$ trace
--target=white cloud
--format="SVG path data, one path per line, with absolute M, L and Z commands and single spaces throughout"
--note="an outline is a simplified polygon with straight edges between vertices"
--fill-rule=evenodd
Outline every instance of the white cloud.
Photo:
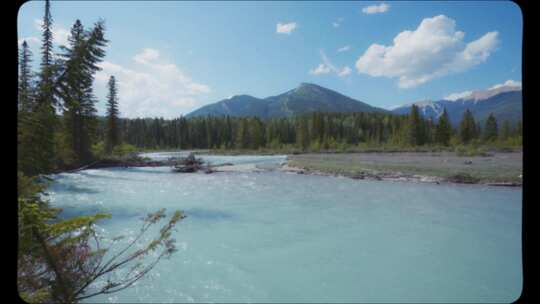
M 276 28 L 276 33 L 283 34 L 289 34 L 289 35 L 295 30 L 297 26 L 296 22 L 293 22 L 284 24 L 280 23 L 277 23 Z
M 401 88 L 411 88 L 425 83 L 431 80 L 445 75 L 464 71 L 485 61 L 494 50 L 498 43 L 498 32 L 489 32 L 477 40 L 467 43 L 463 41 L 465 33 L 455 30 L 455 21 L 443 15 L 424 19 L 415 31 L 404 31 L 398 34 L 393 40 L 393 45 L 387 46 L 373 43 L 356 62 L 356 67 L 359 73 L 363 73 L 371 76 L 378 77 L 399 78 L 398 85 Z
M 373 5 L 365 7 L 362 10 L 362 12 L 366 14 L 370 14 L 383 13 L 388 11 L 390 7 L 391 6 L 385 3 L 381 3 L 380 5 Z
M 521 88 L 522 86 L 521 82 L 519 81 L 511 80 L 507 80 L 507 81 L 501 84 L 497 84 L 489 88 L 490 89 L 497 89 L 505 86 L 510 87 L 516 87 Z
M 103 69 L 96 74 L 96 85 L 101 92 L 106 92 L 106 84 L 110 76 L 114 75 L 118 83 L 120 112 L 123 117 L 147 117 L 162 116 L 168 118 L 177 117 L 181 114 L 185 114 L 204 104 L 199 100 L 200 96 L 210 92 L 210 88 L 206 85 L 195 82 L 183 72 L 174 64 L 164 61 L 158 50 L 148 48 L 133 57 L 133 64 L 128 67 L 106 61 L 98 65 Z
M 347 76 L 351 74 L 352 70 L 350 67 L 346 66 L 338 72 L 338 76 L 343 77 Z
M 160 55 L 158 50 L 153 49 L 149 48 L 147 48 L 143 50 L 143 52 L 138 54 L 133 57 L 133 60 L 138 63 L 145 64 L 150 64 L 151 61 L 154 61 L 158 59 Z
M 341 17 L 336 20 L 337 21 L 332 22 L 333 27 L 336 28 L 340 27 L 341 23 L 345 20 L 343 19 L 345 18 Z
M 318 65 L 317 68 L 310 70 L 310 74 L 316 75 L 327 74 L 331 72 L 332 70 L 330 67 L 322 63 Z
M 348 45 L 344 46 L 338 49 L 337 52 L 344 52 L 349 50 L 352 48 Z
M 337 68 L 339 67 L 334 66 L 323 51 L 320 51 L 321 58 L 323 62 L 319 64 L 316 68 L 309 71 L 310 74 L 315 75 L 319 75 L 333 73 L 337 74 L 339 77 L 343 77 L 347 76 L 351 74 L 352 70 L 350 67 L 346 66 L 342 68 Z
M 54 24 L 53 25 L 51 29 L 53 37 L 53 43 L 54 43 L 58 45 L 68 45 L 68 38 L 70 34 L 70 31 L 61 26 Z M 39 19 L 34 19 L 34 22 L 35 28 L 41 32 L 42 31 L 42 27 L 43 21 Z

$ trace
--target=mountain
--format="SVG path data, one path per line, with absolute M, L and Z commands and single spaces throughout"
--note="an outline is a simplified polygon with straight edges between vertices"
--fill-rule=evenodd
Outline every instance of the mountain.
M 329 89 L 313 84 L 307 83 L 303 83 L 296 88 L 282 94 L 261 99 L 247 95 L 239 95 L 211 104 L 202 107 L 186 115 L 186 117 L 207 116 L 224 116 L 224 115 L 245 117 L 246 116 L 257 116 L 262 118 L 285 117 L 290 117 L 296 115 L 318 111 L 327 112 L 389 112 L 380 108 L 373 107 L 365 103 L 351 98 Z
M 265 100 L 247 95 L 236 95 L 218 102 L 204 106 L 188 114 L 187 117 L 206 116 L 260 116 L 265 115 L 267 104 Z
M 492 112 L 500 124 L 505 120 L 509 120 L 512 124 L 522 119 L 522 91 L 520 86 L 496 86 L 489 89 L 470 92 L 464 96 L 453 100 L 445 99 L 437 101 L 429 101 L 431 100 L 417 102 L 393 109 L 391 113 L 398 114 L 409 114 L 412 104 L 417 105 L 421 114 L 426 118 L 431 118 L 436 121 L 446 107 L 447 111 L 452 124 L 457 125 L 461 120 L 464 112 L 468 107 L 477 122 L 483 123 Z

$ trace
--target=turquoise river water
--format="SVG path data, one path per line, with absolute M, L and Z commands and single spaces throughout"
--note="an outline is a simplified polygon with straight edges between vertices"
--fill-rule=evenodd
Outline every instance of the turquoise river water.
M 183 210 L 188 217 L 178 223 L 175 234 L 178 250 L 170 259 L 161 261 L 151 273 L 132 287 L 115 294 L 87 299 L 88 302 L 315 302 L 512 302 L 520 296 L 522 286 L 521 231 L 521 188 L 427 184 L 423 183 L 355 180 L 346 178 L 288 173 L 277 170 L 257 172 L 245 169 L 232 172 L 180 174 L 174 173 L 168 167 L 109 169 L 89 170 L 54 176 L 55 181 L 48 190 L 49 198 L 53 206 L 63 208 L 63 217 L 101 212 L 111 213 L 113 218 L 98 223 L 98 228 L 105 237 L 134 234 L 140 226 L 140 216 L 166 207 L 169 213 L 176 209 Z M 214 164 L 227 162 L 270 169 L 285 161 L 286 156 L 206 156 Z M 147 154 L 156 159 L 170 157 L 170 153 Z

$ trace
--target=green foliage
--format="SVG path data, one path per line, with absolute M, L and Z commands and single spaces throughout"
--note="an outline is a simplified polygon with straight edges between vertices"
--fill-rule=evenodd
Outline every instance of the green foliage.
M 450 140 L 452 135 L 452 129 L 446 109 L 444 109 L 443 114 L 439 118 L 438 122 L 436 126 L 434 138 L 435 142 L 444 146 L 448 146 L 450 144 Z
M 461 145 L 454 148 L 457 156 L 468 156 L 466 157 L 473 156 L 489 156 L 493 155 L 491 154 L 483 148 L 474 145 L 470 145 L 464 146 Z
M 105 55 L 104 48 L 107 42 L 104 36 L 104 21 L 98 21 L 92 30 L 86 31 L 80 21 L 76 20 L 69 37 L 69 46 L 63 48 L 64 52 L 59 64 L 62 68 L 62 73 L 58 80 L 58 95 L 62 99 L 65 110 L 63 114 L 65 139 L 73 151 L 77 164 L 83 164 L 92 160 L 91 146 L 95 136 L 96 120 L 95 97 L 92 92 L 92 86 L 94 75 L 99 69 L 97 65 Z
M 310 140 L 310 135 L 309 133 L 307 120 L 303 118 L 299 118 L 298 123 L 296 135 L 296 139 L 298 147 L 302 150 L 304 150 L 308 147 Z
M 504 120 L 502 126 L 500 134 L 499 132 L 500 140 L 504 140 L 508 139 L 511 135 L 511 131 L 510 124 L 508 120 Z
M 19 63 L 19 76 L 18 99 L 18 109 L 20 112 L 27 113 L 31 111 L 33 107 L 33 96 L 34 91 L 33 84 L 33 76 L 31 71 L 32 53 L 29 48 L 25 40 L 22 45 L 22 49 L 20 53 Z
M 109 214 L 98 214 L 61 220 L 57 217 L 61 210 L 50 207 L 45 198 L 43 177 L 27 177 L 49 173 L 58 167 L 64 168 L 89 161 L 94 155 L 102 157 L 105 151 L 103 140 L 96 143 L 97 125 L 92 89 L 93 75 L 99 69 L 97 65 L 105 54 L 103 49 L 106 44 L 103 21 L 98 21 L 92 30 L 86 32 L 78 19 L 72 29 L 68 47 L 63 47 L 64 52 L 61 59 L 53 61 L 52 18 L 50 12 L 50 2 L 46 0 L 45 7 L 41 68 L 38 85 L 34 88 L 31 81 L 32 75 L 30 68 L 31 54 L 25 42 L 20 57 L 21 71 L 19 79 L 18 114 L 18 178 L 17 182 L 18 200 L 18 292 L 24 300 L 33 303 L 76 303 L 95 295 L 113 293 L 129 287 L 151 270 L 160 259 L 168 257 L 176 251 L 172 231 L 178 221 L 185 217 L 182 212 L 176 210 L 154 238 L 145 244 L 140 242 L 150 227 L 166 218 L 165 209 L 149 215 L 144 219 L 142 227 L 136 238 L 118 251 L 109 259 L 104 259 L 109 248 L 100 247 L 102 238 L 94 229 L 96 221 L 110 218 Z M 115 155 L 124 156 L 137 150 L 133 145 L 116 145 L 112 151 Z M 111 275 L 124 268 L 128 268 L 127 275 L 112 279 Z M 107 280 L 106 286 L 94 287 L 93 283 L 103 279 Z M 58 125 L 57 106 L 63 110 L 61 121 L 63 125 Z M 148 263 L 139 262 L 145 257 L 152 257 Z
M 488 141 L 493 141 L 497 139 L 498 137 L 498 127 L 496 119 L 492 113 L 491 112 L 485 123 L 484 134 L 484 140 L 490 142 Z
M 409 116 L 374 113 L 310 113 L 312 114 L 289 118 L 260 119 L 256 118 L 208 117 L 198 117 L 187 119 L 183 117 L 167 120 L 161 118 L 129 119 L 122 119 L 120 125 L 125 142 L 142 149 L 215 149 L 222 148 L 226 150 L 237 149 L 241 150 L 278 149 L 287 150 L 287 145 L 292 145 L 301 150 L 306 151 L 352 149 L 360 144 L 365 143 L 371 148 L 390 146 L 394 149 L 413 149 L 419 146 L 431 146 L 436 145 L 453 147 L 463 143 L 459 132 L 455 134 L 443 114 L 438 122 L 426 121 L 419 116 L 413 119 Z M 466 144 L 472 144 L 474 140 L 484 140 L 475 136 Z M 100 129 L 106 129 L 106 120 L 102 120 Z M 511 137 L 515 137 L 516 127 L 511 130 Z M 105 140 L 105 135 L 100 135 L 99 140 Z
M 129 144 L 121 144 L 116 146 L 115 146 L 113 150 L 112 151 L 112 155 L 118 157 L 122 157 L 134 154 L 139 150 L 134 146 Z
M 110 248 L 101 247 L 102 238 L 94 229 L 96 221 L 110 218 L 109 214 L 97 214 L 89 216 L 80 216 L 60 221 L 57 216 L 61 210 L 51 208 L 42 198 L 45 185 L 34 178 L 29 178 L 19 171 L 18 176 L 19 231 L 18 270 L 18 285 L 20 296 L 27 300 L 42 302 L 75 303 L 95 295 L 112 293 L 128 287 L 144 276 L 163 258 L 170 257 L 176 250 L 172 232 L 177 222 L 186 217 L 182 212 L 176 210 L 159 231 L 158 235 L 142 245 L 140 241 L 152 226 L 166 218 L 165 208 L 144 217 L 138 236 L 105 260 L 106 254 Z M 92 287 L 92 283 L 123 268 L 129 269 L 128 275 L 113 280 L 109 277 L 107 285 L 100 287 Z M 142 257 L 153 256 L 153 261 L 146 263 L 140 262 Z M 112 242 L 117 246 L 116 242 L 124 237 L 115 237 Z
M 460 124 L 460 138 L 462 143 L 467 144 L 477 137 L 478 135 L 478 130 L 473 116 L 471 112 L 470 112 L 468 108 L 464 113 L 462 120 Z
M 409 145 L 414 146 L 422 145 L 427 142 L 427 138 L 426 134 L 425 123 L 426 123 L 420 114 L 417 106 L 413 104 L 411 108 L 411 111 L 409 115 L 407 127 L 407 141 Z
M 74 152 L 69 145 L 66 139 L 66 134 L 63 132 L 55 132 L 54 137 L 55 146 L 55 150 L 56 168 L 71 168 L 77 165 L 77 160 Z
M 119 124 L 118 94 L 116 85 L 116 81 L 114 76 L 110 76 L 108 87 L 109 91 L 107 97 L 107 122 L 105 144 L 107 154 L 111 153 L 114 147 L 120 143 Z
M 55 169 L 55 156 L 54 127 L 56 124 L 56 118 L 52 106 L 42 103 L 37 105 L 32 112 L 20 114 L 18 124 L 18 167 L 25 173 L 31 175 L 42 173 L 48 173 Z
M 467 173 L 457 173 L 447 177 L 447 179 L 449 182 L 458 183 L 473 184 L 478 182 L 479 180 L 478 178 L 471 175 Z
M 105 149 L 105 145 L 104 141 L 100 141 L 92 145 L 92 153 L 94 157 L 94 158 L 99 159 L 103 158 L 105 155 L 106 154 Z

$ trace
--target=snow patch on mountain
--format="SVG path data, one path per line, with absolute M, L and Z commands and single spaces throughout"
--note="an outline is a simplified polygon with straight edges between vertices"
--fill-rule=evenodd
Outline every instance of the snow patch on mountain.
M 471 101 L 476 102 L 484 100 L 504 92 L 516 91 L 520 91 L 522 88 L 521 82 L 512 80 L 508 80 L 501 84 L 497 84 L 487 89 L 483 90 L 470 91 L 466 91 L 458 93 L 453 93 L 445 97 L 444 100 L 453 101 Z

